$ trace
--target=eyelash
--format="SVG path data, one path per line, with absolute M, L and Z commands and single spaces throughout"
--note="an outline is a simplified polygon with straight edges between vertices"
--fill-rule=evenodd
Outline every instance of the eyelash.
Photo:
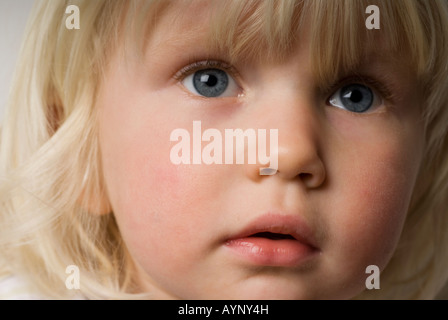
M 197 71 L 204 69 L 214 68 L 215 69 L 219 69 L 228 73 L 232 76 L 238 78 L 238 74 L 234 67 L 227 63 L 223 61 L 217 60 L 202 60 L 204 61 L 199 61 L 191 63 L 187 65 L 181 69 L 174 75 L 174 79 L 178 81 L 182 80 L 191 74 Z

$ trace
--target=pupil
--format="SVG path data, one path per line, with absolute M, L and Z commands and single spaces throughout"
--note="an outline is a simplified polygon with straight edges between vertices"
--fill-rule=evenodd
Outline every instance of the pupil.
M 216 85 L 218 81 L 217 77 L 213 75 L 206 75 L 202 77 L 201 81 L 207 85 L 207 86 L 212 87 Z
M 357 103 L 361 101 L 363 96 L 361 92 L 358 90 L 353 90 L 350 96 L 350 100 L 353 102 Z

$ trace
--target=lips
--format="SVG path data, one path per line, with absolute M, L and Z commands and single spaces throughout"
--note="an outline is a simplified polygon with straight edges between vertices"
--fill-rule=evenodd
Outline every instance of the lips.
M 261 232 L 254 234 L 249 236 L 249 237 L 254 238 L 265 238 L 273 240 L 287 240 L 285 239 L 295 240 L 295 239 L 292 235 L 288 234 L 275 233 L 269 232 Z
M 240 232 L 237 233 L 225 241 L 225 246 L 237 257 L 246 263 L 264 266 L 294 267 L 299 266 L 317 254 L 319 250 L 315 243 L 311 230 L 298 216 L 273 214 L 268 214 L 258 218 L 252 222 Z

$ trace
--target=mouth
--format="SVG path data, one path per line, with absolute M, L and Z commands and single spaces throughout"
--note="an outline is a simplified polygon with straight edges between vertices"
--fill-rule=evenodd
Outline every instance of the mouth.
M 296 240 L 293 236 L 289 234 L 285 234 L 268 232 L 260 232 L 249 236 L 249 238 L 265 238 L 271 240 L 288 240 L 286 239 L 292 240 Z
M 319 251 L 318 247 L 316 246 L 309 228 L 302 220 L 295 216 L 277 215 L 265 215 L 256 220 L 240 232 L 225 241 L 225 246 L 239 259 L 247 263 L 262 266 L 297 267 L 314 257 Z

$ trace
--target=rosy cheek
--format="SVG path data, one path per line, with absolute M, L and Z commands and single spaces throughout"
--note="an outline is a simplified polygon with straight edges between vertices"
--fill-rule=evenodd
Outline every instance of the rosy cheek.
M 421 137 L 419 128 L 411 128 L 401 125 L 407 121 L 398 120 L 386 114 L 364 117 L 348 117 L 345 113 L 333 112 L 329 115 L 333 128 L 332 135 L 335 139 L 327 151 L 332 155 L 332 162 L 327 162 L 331 191 L 328 195 L 329 202 L 326 208 L 333 208 L 324 223 L 330 238 L 334 240 L 328 248 L 337 263 L 343 264 L 348 262 L 352 271 L 362 276 L 367 265 L 375 264 L 383 268 L 391 256 L 398 242 L 406 215 L 421 157 L 420 153 Z
M 115 212 L 125 241 L 131 251 L 132 256 L 145 268 L 152 265 L 152 260 L 156 259 L 162 262 L 171 255 L 181 256 L 183 254 L 175 249 L 180 246 L 172 246 L 170 250 L 165 249 L 172 243 L 182 243 L 179 238 L 182 229 L 187 226 L 180 213 L 186 218 L 189 214 L 184 211 L 186 206 L 179 198 L 188 190 L 187 179 L 178 172 L 174 166 L 164 161 L 143 157 L 138 160 L 133 159 L 135 165 L 140 166 L 143 170 L 132 170 L 123 181 L 121 188 L 126 195 L 119 202 Z
M 201 178 L 196 175 L 197 166 L 175 165 L 170 162 L 168 143 L 160 144 L 157 140 L 150 144 L 147 141 L 128 153 L 128 157 L 122 162 L 127 164 L 119 170 L 122 179 L 118 187 L 122 191 L 122 195 L 118 195 L 120 200 L 117 204 L 117 212 L 124 226 L 123 231 L 129 235 L 134 243 L 144 243 L 149 247 L 157 247 L 160 239 L 170 233 L 170 239 L 174 241 L 178 234 L 190 231 L 189 224 L 197 218 L 197 210 L 192 210 L 200 207 L 201 191 L 197 185 Z
M 346 172 L 345 178 L 348 184 L 344 186 L 346 195 L 350 195 L 344 202 L 342 198 L 339 207 L 340 219 L 334 221 L 335 231 L 341 241 L 339 250 L 343 252 L 342 257 L 350 258 L 356 255 L 362 265 L 376 264 L 381 268 L 385 266 L 393 251 L 399 238 L 406 215 L 414 181 L 416 169 L 408 165 L 407 152 L 397 145 L 388 145 L 384 143 L 385 148 L 364 153 L 364 165 L 356 165 Z

